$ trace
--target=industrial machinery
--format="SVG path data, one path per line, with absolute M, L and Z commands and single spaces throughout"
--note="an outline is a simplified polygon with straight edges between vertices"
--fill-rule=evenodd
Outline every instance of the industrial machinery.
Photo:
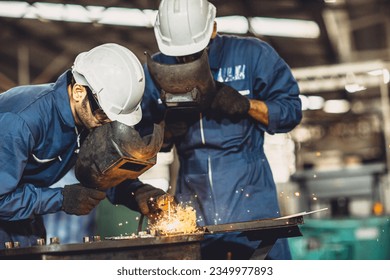
M 297 171 L 291 178 L 299 187 L 298 192 L 303 209 L 312 209 L 319 207 L 329 207 L 330 211 L 307 221 L 301 228 L 304 237 L 289 240 L 293 258 L 302 259 L 389 259 L 389 207 L 389 179 L 390 153 L 389 148 L 390 139 L 389 66 L 385 61 L 367 61 L 362 62 L 320 66 L 295 69 L 293 73 L 298 82 L 304 100 L 308 101 L 302 122 L 293 132 L 295 139 L 299 146 L 297 157 Z
M 292 253 L 293 259 L 310 260 L 386 260 L 390 259 L 390 220 L 386 217 L 373 217 L 369 218 L 351 218 L 311 219 L 307 219 L 301 229 L 303 236 L 298 238 L 289 239 L 290 246 Z

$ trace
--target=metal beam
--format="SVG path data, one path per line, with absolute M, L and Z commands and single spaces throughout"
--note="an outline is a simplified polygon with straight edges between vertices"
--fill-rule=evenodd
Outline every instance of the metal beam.
M 4 73 L 0 72 L 0 92 L 6 91 L 7 90 L 13 87 L 17 86 L 17 85 L 11 78 L 7 77 Z
M 73 59 L 70 59 L 69 55 L 67 51 L 64 51 L 53 60 L 33 81 L 33 84 L 37 84 L 46 83 L 51 81 L 53 77 L 53 73 L 58 73 L 64 69 L 69 68 L 71 67 L 73 63 Z

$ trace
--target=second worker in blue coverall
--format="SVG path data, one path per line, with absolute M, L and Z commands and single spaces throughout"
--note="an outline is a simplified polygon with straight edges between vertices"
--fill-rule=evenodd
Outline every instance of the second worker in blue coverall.
M 207 109 L 198 111 L 183 110 L 166 120 L 166 135 L 170 134 L 169 144 L 176 146 L 180 164 L 180 168 L 177 181 L 176 198 L 180 201 L 186 202 L 190 201 L 195 205 L 199 226 L 210 225 L 279 217 L 280 213 L 275 184 L 271 170 L 263 149 L 265 131 L 271 134 L 289 132 L 299 123 L 302 117 L 298 86 L 288 66 L 270 45 L 256 38 L 244 38 L 217 35 L 215 20 L 216 8 L 206 0 L 162 0 L 155 25 L 155 35 L 161 53 L 153 54 L 153 60 L 165 64 L 177 64 L 196 57 L 206 48 L 213 77 L 217 84 L 217 91 Z M 211 235 L 202 243 L 202 258 L 207 259 L 224 259 L 230 251 L 232 258 L 241 259 L 249 258 L 260 241 L 249 241 L 244 237 L 239 237 L 235 234 Z M 146 67 L 146 88 L 142 103 L 145 119 L 157 122 L 164 118 L 167 108 L 160 99 L 160 91 L 154 83 Z M 286 239 L 279 239 L 268 256 L 272 259 L 292 259 Z

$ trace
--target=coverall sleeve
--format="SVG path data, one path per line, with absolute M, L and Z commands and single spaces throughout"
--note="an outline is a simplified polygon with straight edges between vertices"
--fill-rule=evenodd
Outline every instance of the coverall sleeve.
M 9 221 L 14 221 L 27 219 L 33 216 L 55 212 L 60 210 L 62 203 L 62 196 L 59 189 L 41 188 L 29 183 L 21 183 L 24 170 L 28 158 L 34 146 L 34 140 L 27 125 L 17 115 L 6 113 L 0 115 L 0 122 L 2 125 L 0 132 L 0 140 L 1 144 L 0 149 L 0 220 Z
M 291 131 L 294 127 L 300 123 L 302 116 L 301 101 L 299 97 L 299 90 L 298 85 L 289 67 L 283 59 L 279 57 L 279 56 L 273 48 L 268 45 L 265 45 L 265 52 L 264 49 L 261 55 L 253 56 L 258 58 L 254 68 L 254 95 L 259 99 L 264 101 L 268 108 L 268 113 L 269 123 L 267 127 L 262 126 L 269 134 L 279 133 L 283 133 Z

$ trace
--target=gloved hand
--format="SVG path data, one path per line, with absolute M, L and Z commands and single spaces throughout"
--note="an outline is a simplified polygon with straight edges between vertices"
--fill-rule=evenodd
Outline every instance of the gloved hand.
M 158 188 L 152 186 L 148 184 L 144 184 L 134 192 L 134 196 L 139 208 L 140 212 L 145 215 L 149 217 L 158 214 L 162 211 L 166 211 L 165 205 L 167 201 L 173 202 L 174 200 L 173 196 Z
M 188 124 L 184 121 L 178 121 L 174 122 L 167 122 L 165 128 L 165 137 L 179 137 L 183 136 L 187 133 L 188 129 Z
M 236 90 L 231 87 L 220 82 L 216 82 L 216 86 L 217 90 L 214 98 L 211 105 L 211 109 L 220 111 L 230 115 L 236 115 L 249 113 L 248 112 L 250 108 L 250 104 L 249 99 L 242 95 Z
M 89 213 L 94 208 L 98 205 L 98 203 L 106 197 L 106 193 L 101 191 L 85 187 L 80 184 L 75 184 L 71 185 L 67 185 L 63 188 L 62 193 L 63 197 L 62 210 L 68 214 L 81 215 L 85 215 Z

